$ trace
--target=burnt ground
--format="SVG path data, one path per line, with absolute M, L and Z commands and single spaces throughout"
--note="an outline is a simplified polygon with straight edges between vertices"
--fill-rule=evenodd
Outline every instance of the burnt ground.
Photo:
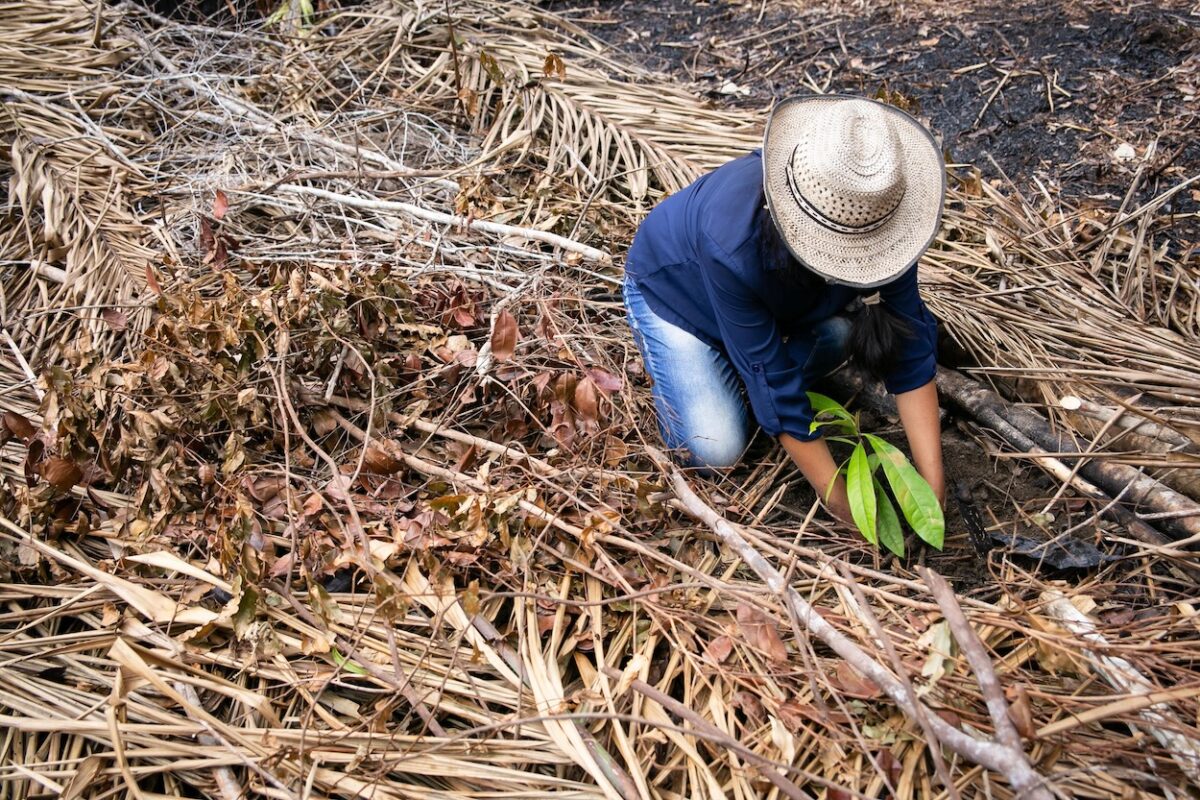
M 976 166 L 985 178 L 1009 181 L 1021 192 L 1115 212 L 1140 166 L 1145 176 L 1132 201 L 1146 201 L 1200 171 L 1200 7 L 1178 2 L 1126 4 L 1096 0 L 1013 4 L 915 0 L 908 2 L 822 3 L 776 0 L 736 3 L 725 0 L 623 0 L 597 3 L 571 0 L 546 4 L 571 16 L 633 61 L 687 83 L 717 104 L 763 109 L 773 98 L 816 90 L 882 96 L 925 120 L 941 136 L 949 161 Z M 949 419 L 943 443 L 948 483 L 964 482 L 983 525 L 1010 539 L 990 542 L 995 549 L 983 554 L 971 546 L 959 502 L 948 500 L 946 550 L 941 553 L 920 546 L 912 553 L 954 580 L 960 591 L 989 593 L 995 586 L 990 576 L 1013 567 L 1069 577 L 1046 562 L 1096 545 L 1118 555 L 1091 535 L 1071 543 L 1072 550 L 1018 555 L 1017 551 L 1087 519 L 1095 510 L 1077 500 L 1056 503 L 1052 518 L 1040 514 L 1059 486 L 1034 467 L 985 455 L 986 435 L 970 424 Z M 1182 193 L 1164 212 L 1158 233 L 1169 233 L 1181 254 L 1200 246 L 1200 192 Z M 813 491 L 798 479 L 770 521 L 786 526 L 813 503 Z M 894 420 L 864 412 L 864 426 L 903 447 L 903 434 Z M 760 440 L 747 460 L 779 457 L 778 450 Z M 863 555 L 870 548 L 846 542 Z
M 792 0 L 740 3 L 723 0 L 621 0 L 610 2 L 548 2 L 548 7 L 568 14 L 636 62 L 687 82 L 715 103 L 762 108 L 774 98 L 815 90 L 886 96 L 924 119 L 941 137 L 950 160 L 977 166 L 986 178 L 1010 178 L 1022 192 L 1039 192 L 1034 179 L 1067 204 L 1116 208 L 1126 194 L 1135 171 L 1144 163 L 1145 178 L 1134 200 L 1148 200 L 1200 170 L 1200 8 L 1193 0 L 1128 3 L 1101 0 L 1007 3 L 913 0 L 907 2 L 819 3 Z M 1191 214 L 1173 221 L 1171 234 L 1181 254 L 1200 244 L 1200 192 L 1182 192 L 1163 213 Z

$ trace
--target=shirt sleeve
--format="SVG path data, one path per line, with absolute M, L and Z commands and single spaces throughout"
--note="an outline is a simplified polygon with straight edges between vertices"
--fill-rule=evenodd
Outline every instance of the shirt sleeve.
M 936 371 L 937 322 L 921 299 L 918 289 L 918 270 L 915 265 L 898 279 L 879 288 L 884 307 L 903 321 L 908 327 L 909 335 L 901 339 L 894 365 L 883 377 L 888 392 L 898 394 L 918 388 L 934 379 Z
M 820 437 L 820 432 L 809 432 L 814 413 L 807 396 L 803 368 L 790 357 L 772 313 L 730 267 L 731 257 L 709 237 L 706 247 L 701 249 L 700 270 L 706 292 L 711 302 L 724 346 L 735 368 L 745 383 L 752 410 L 763 431 L 773 437 L 786 433 L 802 441 L 810 441 Z

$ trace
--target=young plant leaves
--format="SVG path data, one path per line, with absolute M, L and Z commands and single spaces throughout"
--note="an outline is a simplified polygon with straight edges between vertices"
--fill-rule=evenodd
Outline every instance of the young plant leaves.
M 808 392 L 808 397 L 816 416 L 827 414 L 833 417 L 833 419 L 819 421 L 815 418 L 810 425 L 810 433 L 826 425 L 834 425 L 840 428 L 845 432 L 853 434 L 857 432 L 857 427 L 854 417 L 838 402 L 820 393 Z
M 849 422 L 853 422 L 853 417 L 841 404 L 825 395 L 814 392 L 806 392 L 809 400 L 815 412 L 820 413 L 829 413 L 838 418 L 843 419 Z
M 847 471 L 847 492 L 852 516 L 859 530 L 867 540 L 873 544 L 877 544 L 876 527 L 876 494 L 865 448 L 860 442 L 855 448 L 849 460 Z
M 903 557 L 905 552 L 903 532 L 895 509 L 882 484 L 873 477 L 877 508 L 878 539 L 879 543 L 898 556 Z
M 899 504 L 905 518 L 922 540 L 938 549 L 942 549 L 944 538 L 944 515 L 931 487 L 908 461 L 901 451 L 875 435 L 863 434 L 878 455 L 889 484 Z

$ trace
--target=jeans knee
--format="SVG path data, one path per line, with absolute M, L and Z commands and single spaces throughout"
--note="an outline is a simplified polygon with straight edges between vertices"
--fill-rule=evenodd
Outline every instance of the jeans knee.
M 735 430 L 731 425 L 727 430 L 716 432 L 712 435 L 694 438 L 684 445 L 688 453 L 690 466 L 703 470 L 717 470 L 730 468 L 737 464 L 748 443 L 748 437 L 744 431 Z

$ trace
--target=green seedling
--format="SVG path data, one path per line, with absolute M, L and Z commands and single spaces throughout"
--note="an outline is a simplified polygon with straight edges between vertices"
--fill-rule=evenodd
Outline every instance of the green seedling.
M 808 396 L 816 413 L 811 432 L 826 426 L 834 435 L 826 435 L 827 440 L 847 444 L 853 448 L 850 456 L 839 468 L 839 474 L 844 474 L 851 513 L 856 526 L 865 539 L 877 547 L 881 545 L 900 557 L 904 555 L 904 538 L 897 512 L 877 475 L 880 467 L 906 521 L 922 540 L 939 550 L 943 547 L 945 525 L 943 511 L 932 488 L 901 451 L 879 437 L 860 430 L 858 414 L 852 414 L 836 401 L 824 395 L 809 392 Z
M 311 28 L 315 20 L 315 11 L 312 0 L 284 0 L 270 16 L 266 21 L 267 26 L 278 25 L 291 15 L 301 30 Z

